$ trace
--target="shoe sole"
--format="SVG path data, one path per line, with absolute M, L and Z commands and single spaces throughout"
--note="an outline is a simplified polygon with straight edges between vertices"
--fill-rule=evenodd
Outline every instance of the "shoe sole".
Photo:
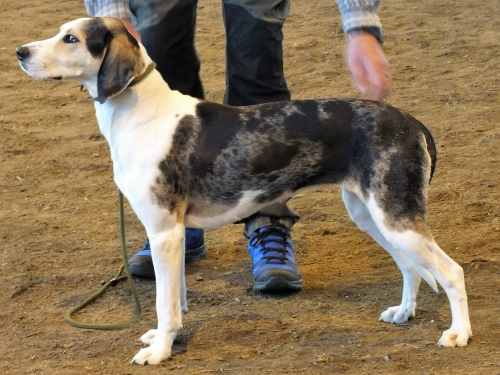
M 279 276 L 269 278 L 266 282 L 255 282 L 254 287 L 254 291 L 259 292 L 281 292 L 301 290 L 302 288 L 302 280 L 295 281 L 291 281 Z

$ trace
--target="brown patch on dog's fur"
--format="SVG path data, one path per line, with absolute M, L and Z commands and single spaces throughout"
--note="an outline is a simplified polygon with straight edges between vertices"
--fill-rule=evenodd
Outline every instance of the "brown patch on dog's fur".
M 126 88 L 133 78 L 139 76 L 146 66 L 141 56 L 140 48 L 136 39 L 132 36 L 121 22 L 113 18 L 95 18 L 89 22 L 104 24 L 106 32 L 101 35 L 103 45 L 106 50 L 97 78 L 98 82 L 98 100 L 102 104 L 109 98 L 120 93 Z

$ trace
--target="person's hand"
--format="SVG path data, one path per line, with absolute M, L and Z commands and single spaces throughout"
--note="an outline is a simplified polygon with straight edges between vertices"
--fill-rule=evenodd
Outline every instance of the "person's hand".
M 141 40 L 140 33 L 135 29 L 131 20 L 129 19 L 120 19 L 120 20 L 124 25 L 129 32 L 134 38 L 140 42 Z
M 389 63 L 379 43 L 375 37 L 368 33 L 360 31 L 348 35 L 346 45 L 346 62 L 353 79 L 355 85 L 364 97 L 375 100 L 381 100 L 389 94 L 391 87 L 391 77 L 389 71 Z

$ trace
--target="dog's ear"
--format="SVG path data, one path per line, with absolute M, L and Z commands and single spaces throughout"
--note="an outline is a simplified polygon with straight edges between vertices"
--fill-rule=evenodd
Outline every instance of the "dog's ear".
M 96 18 L 89 30 L 87 33 L 87 47 L 89 51 L 95 58 L 104 55 L 97 77 L 98 101 L 102 104 L 109 98 L 122 92 L 136 76 L 139 76 L 145 65 L 142 59 L 139 45 L 136 39 L 131 35 L 120 21 L 110 18 Z
M 92 18 L 84 25 L 83 30 L 85 36 L 85 40 L 86 46 L 92 57 L 101 60 L 108 47 L 111 38 L 111 34 L 108 29 L 104 22 L 102 18 Z

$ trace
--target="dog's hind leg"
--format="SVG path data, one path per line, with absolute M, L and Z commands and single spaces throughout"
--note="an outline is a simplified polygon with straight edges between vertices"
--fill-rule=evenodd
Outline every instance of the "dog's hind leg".
M 444 289 L 449 299 L 452 315 L 452 323 L 450 329 L 446 330 L 438 342 L 439 346 L 453 347 L 457 346 L 462 347 L 466 346 L 472 334 L 469 316 L 463 269 L 446 254 L 442 250 L 436 243 L 424 218 L 410 220 L 407 218 L 403 224 L 396 222 L 389 213 L 384 212 L 377 203 L 372 195 L 366 205 L 376 225 L 386 240 L 396 249 L 402 252 L 413 265 L 429 272 Z
M 143 365 L 150 364 L 157 364 L 170 356 L 172 345 L 177 333 L 182 327 L 182 313 L 181 292 L 185 293 L 185 285 L 182 291 L 183 263 L 182 264 L 183 254 L 184 225 L 178 222 L 169 229 L 153 234 L 148 230 L 156 279 L 156 304 L 158 323 L 158 328 L 149 331 L 141 337 L 140 341 L 150 345 L 140 350 L 130 362 Z
M 382 313 L 379 320 L 390 323 L 402 323 L 406 322 L 415 315 L 416 302 L 416 298 L 421 280 L 420 276 L 406 256 L 398 250 L 393 247 L 384 237 L 373 220 L 364 202 L 355 194 L 345 189 L 342 189 L 342 197 L 349 214 L 351 218 L 361 230 L 366 232 L 381 246 L 391 255 L 399 267 L 403 277 L 403 287 L 402 300 L 400 305 L 391 307 Z
M 181 274 L 180 294 L 181 302 L 181 310 L 183 314 L 187 314 L 188 310 L 187 297 L 187 290 L 185 274 L 185 237 L 184 239 L 182 249 L 182 258 L 181 267 L 182 265 Z

